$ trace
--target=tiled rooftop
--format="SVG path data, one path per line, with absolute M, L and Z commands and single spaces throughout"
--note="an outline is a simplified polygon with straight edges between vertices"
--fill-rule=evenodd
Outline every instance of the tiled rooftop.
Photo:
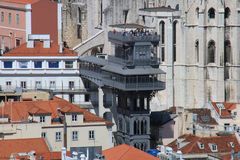
M 192 113 L 197 114 L 197 123 L 202 124 L 212 125 L 216 125 L 218 124 L 215 119 L 211 116 L 211 110 L 209 109 L 203 108 L 199 108 L 197 109 L 187 109 L 187 111 Z
M 159 158 L 154 157 L 151 155 L 147 153 L 133 147 L 125 144 L 123 144 L 118 146 L 117 146 L 103 151 L 103 155 L 105 156 L 106 160 L 159 160 Z
M 18 47 L 2 55 L 3 57 L 28 56 L 77 56 L 77 54 L 70 50 L 66 48 L 64 48 L 62 53 L 59 52 L 59 45 L 56 43 L 52 42 L 50 48 L 43 48 L 43 43 L 38 41 L 39 42 L 35 42 L 34 47 L 35 48 L 27 48 L 27 44 L 26 43 L 21 45 Z
M 37 2 L 40 0 L 0 0 L 3 2 L 13 3 L 24 4 L 32 4 Z
M 230 153 L 232 149 L 230 142 L 232 142 L 234 145 L 234 150 L 235 152 L 239 152 L 240 150 L 240 146 L 238 138 L 234 134 L 230 135 L 221 136 L 205 137 L 200 137 L 189 134 L 188 134 L 181 136 L 177 139 L 180 140 L 180 147 L 183 143 L 182 147 L 181 147 L 178 148 L 177 140 L 174 141 L 169 144 L 168 145 L 168 146 L 173 148 L 174 152 L 175 151 L 181 150 L 183 154 L 192 154 L 211 153 L 216 153 L 212 151 L 210 147 L 210 144 L 216 144 L 217 146 L 217 152 L 221 154 L 222 153 Z M 203 144 L 204 145 L 204 149 L 200 149 L 199 144 Z
M 49 100 L 45 101 L 44 100 L 40 101 L 24 101 L 18 102 L 20 101 L 10 102 L 6 102 L 4 106 L 3 111 L 6 116 L 7 113 L 8 117 L 11 117 L 13 122 L 26 121 L 28 120 L 29 114 L 35 114 L 33 115 L 43 114 L 47 115 L 50 114 L 52 118 L 58 118 L 58 111 L 56 110 L 60 109 L 61 112 L 66 113 L 76 113 L 83 114 L 84 116 L 84 122 L 88 123 L 93 122 L 104 122 L 108 125 L 112 125 L 112 123 L 105 120 L 93 114 L 88 111 L 77 106 L 67 101 L 60 98 L 54 97 L 53 100 Z
M 232 114 L 231 111 L 235 109 L 236 109 L 237 104 L 235 103 L 231 103 L 223 102 L 225 103 L 212 102 L 212 104 L 213 108 L 214 108 L 221 118 L 232 118 Z M 217 104 L 221 104 L 224 106 L 223 110 L 222 108 L 220 112 L 220 110 L 217 106 Z

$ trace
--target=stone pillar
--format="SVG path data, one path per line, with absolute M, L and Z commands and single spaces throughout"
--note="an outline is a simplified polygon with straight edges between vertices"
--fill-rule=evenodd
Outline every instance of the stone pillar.
M 167 25 L 165 25 L 167 28 L 167 33 L 166 45 L 166 54 L 167 52 L 166 60 L 167 66 L 166 85 L 167 95 L 168 99 L 167 102 L 167 106 L 169 107 L 173 106 L 173 93 L 174 95 L 173 80 L 174 77 L 173 72 L 173 17 L 171 17 L 173 16 L 169 17 L 165 24 Z
M 225 37 L 224 32 L 224 18 L 225 20 L 224 13 L 224 8 L 220 8 L 218 11 L 219 14 L 218 15 L 217 33 L 216 48 L 217 48 L 216 52 L 217 62 L 217 66 L 219 66 L 220 67 L 215 69 L 218 69 L 216 85 L 216 89 L 214 94 L 216 95 L 216 101 L 220 102 L 225 100 L 225 91 L 224 74 L 224 41 Z
M 98 109 L 98 116 L 103 117 L 104 112 L 103 99 L 104 94 L 103 91 L 101 87 L 99 87 L 98 90 L 98 106 L 99 104 Z
M 206 91 L 205 76 L 205 71 L 204 67 L 206 62 L 206 43 L 207 45 L 206 38 L 206 32 L 204 28 L 205 24 L 204 13 L 204 9 L 200 9 L 199 12 L 199 25 L 198 29 L 199 45 L 199 60 L 198 77 L 198 89 L 197 102 L 198 106 L 204 106 L 205 104 L 206 99 L 206 95 L 204 95 L 208 93 Z

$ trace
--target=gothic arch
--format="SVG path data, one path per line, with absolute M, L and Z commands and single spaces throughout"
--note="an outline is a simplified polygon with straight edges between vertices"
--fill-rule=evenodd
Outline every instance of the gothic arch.
M 173 22 L 173 61 L 175 62 L 177 59 L 177 52 L 176 48 L 177 42 L 177 27 L 178 21 L 177 20 Z
M 231 13 L 231 11 L 229 7 L 227 7 L 225 8 L 225 12 L 224 16 L 225 18 L 229 18 Z
M 207 58 L 208 56 L 207 61 L 209 63 L 215 63 L 215 58 L 216 48 L 215 41 L 214 40 L 210 40 L 208 43 L 208 53 Z
M 208 11 L 208 15 L 210 19 L 214 19 L 215 17 L 215 9 L 214 8 L 210 8 Z
M 230 40 L 226 40 L 224 43 L 225 46 L 223 47 L 225 48 L 224 55 L 224 62 L 227 63 L 231 63 L 232 55 L 232 51 L 231 44 Z
M 199 41 L 198 38 L 195 42 L 195 51 L 196 61 L 198 64 L 199 60 Z

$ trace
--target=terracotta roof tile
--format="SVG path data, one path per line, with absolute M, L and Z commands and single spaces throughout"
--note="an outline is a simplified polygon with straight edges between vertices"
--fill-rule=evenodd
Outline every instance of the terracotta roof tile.
M 159 158 L 153 156 L 140 150 L 128 145 L 124 144 L 117 146 L 103 151 L 103 154 L 106 158 L 106 160 L 159 160 Z
M 51 114 L 52 119 L 54 118 L 58 118 L 58 110 L 59 108 L 61 112 L 66 113 L 76 113 L 83 114 L 84 116 L 84 122 L 105 122 L 107 126 L 108 125 L 113 125 L 112 123 L 105 120 L 93 114 L 88 111 L 77 106 L 67 101 L 60 98 L 54 97 L 53 100 L 43 101 L 23 101 L 19 102 L 19 101 L 10 102 L 6 102 L 3 109 L 3 114 L 7 115 L 11 118 L 12 122 L 27 121 L 29 116 L 29 112 L 31 114 Z
M 64 48 L 62 53 L 59 52 L 59 45 L 57 43 L 51 42 L 51 47 L 49 48 L 43 48 L 43 43 L 41 42 L 35 42 L 34 48 L 27 48 L 27 44 L 26 43 L 21 45 L 18 47 L 2 55 L 3 57 L 7 57 L 24 56 L 77 56 L 77 54 L 73 51 L 66 48 Z
M 187 111 L 192 113 L 197 114 L 197 123 L 211 125 L 218 125 L 217 121 L 211 116 L 211 110 L 206 108 L 200 108 L 196 109 L 186 109 Z
M 48 147 L 44 139 L 40 138 L 32 138 L 30 139 L 18 139 L 4 140 L 0 140 L 0 159 L 6 159 L 10 157 L 12 153 L 27 152 L 36 151 L 34 152 L 38 155 L 45 154 L 50 152 Z
M 24 4 L 32 4 L 37 2 L 40 0 L 0 0 L 3 2 L 13 3 Z
M 212 105 L 213 107 L 220 116 L 221 118 L 232 118 L 232 115 L 231 111 L 235 109 L 236 109 L 236 105 L 238 104 L 234 103 L 228 103 L 226 102 L 220 104 L 223 104 L 224 108 L 225 109 L 221 109 L 221 115 L 220 115 L 220 111 L 218 107 L 217 108 L 217 104 L 220 102 L 212 102 Z
M 178 149 L 177 140 L 174 141 L 167 145 L 170 147 L 175 151 L 181 150 L 183 154 L 193 154 L 210 153 L 214 153 L 211 151 L 211 147 L 210 149 L 209 144 L 216 144 L 217 146 L 217 151 L 219 154 L 224 153 L 230 153 L 232 149 L 230 143 L 231 142 L 233 142 L 234 146 L 234 150 L 235 152 L 239 152 L 240 150 L 240 145 L 238 139 L 235 134 L 231 135 L 220 136 L 206 137 L 200 137 L 189 134 L 187 134 L 185 135 L 181 136 L 177 139 L 182 139 L 184 140 L 179 143 L 183 143 L 187 144 Z M 204 144 L 204 149 L 200 149 L 198 143 L 200 143 Z

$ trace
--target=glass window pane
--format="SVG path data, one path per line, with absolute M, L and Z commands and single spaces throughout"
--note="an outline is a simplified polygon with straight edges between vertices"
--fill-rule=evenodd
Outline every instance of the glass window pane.
M 35 61 L 34 64 L 34 68 L 42 68 L 42 61 Z
M 59 62 L 57 61 L 51 61 L 49 62 L 48 63 L 48 67 L 51 68 L 59 68 Z
M 12 68 L 13 67 L 12 64 L 14 62 L 10 61 L 4 61 L 4 68 Z

